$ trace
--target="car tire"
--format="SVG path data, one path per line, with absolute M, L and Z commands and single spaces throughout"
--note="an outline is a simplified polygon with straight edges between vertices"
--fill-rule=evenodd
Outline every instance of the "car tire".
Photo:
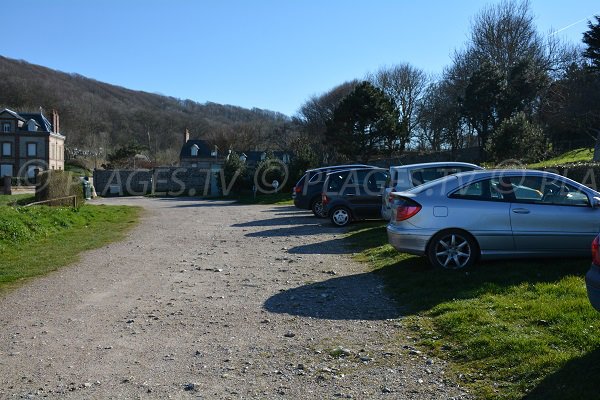
M 314 215 L 319 218 L 324 218 L 328 215 L 325 214 L 325 210 L 321 199 L 317 199 L 311 204 L 311 209 Z
M 427 248 L 427 257 L 431 265 L 435 267 L 454 270 L 470 268 L 476 262 L 479 255 L 479 249 L 476 241 L 470 234 L 464 231 L 456 229 L 452 229 L 437 233 L 430 241 Z
M 352 218 L 350 211 L 344 207 L 336 207 L 331 211 L 330 216 L 331 222 L 338 227 L 342 227 L 346 226 L 351 222 Z

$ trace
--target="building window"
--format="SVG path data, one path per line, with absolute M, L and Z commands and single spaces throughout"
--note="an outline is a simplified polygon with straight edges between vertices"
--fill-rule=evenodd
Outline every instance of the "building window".
M 8 142 L 4 142 L 3 144 L 2 142 L 2 156 L 4 157 L 8 157 L 12 156 L 12 143 Z
M 37 155 L 37 143 L 27 143 L 27 156 L 30 157 L 36 157 Z
M 40 171 L 40 167 L 33 165 L 29 165 L 27 169 L 27 177 L 31 179 L 32 177 L 33 179 L 36 175 L 36 171 Z
M 191 156 L 195 157 L 198 156 L 198 152 L 199 148 L 195 143 L 191 148 Z
M 12 132 L 11 131 L 11 124 L 6 122 L 2 124 L 2 131 L 6 133 Z
M 13 177 L 13 165 L 9 164 L 0 164 L 0 177 L 9 176 Z

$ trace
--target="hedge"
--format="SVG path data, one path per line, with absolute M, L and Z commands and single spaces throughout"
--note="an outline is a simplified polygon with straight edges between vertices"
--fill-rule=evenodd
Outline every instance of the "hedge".
M 590 162 L 588 163 L 577 163 L 536 168 L 543 171 L 556 173 L 581 183 L 595 190 L 600 190 L 600 163 L 594 163 Z
M 79 177 L 70 172 L 61 170 L 47 170 L 39 173 L 37 180 L 36 192 L 35 196 L 36 202 L 62 198 L 74 195 L 78 197 L 77 201 L 80 205 L 84 202 L 82 182 Z M 73 204 L 71 199 L 51 201 L 48 205 L 59 206 L 67 206 Z

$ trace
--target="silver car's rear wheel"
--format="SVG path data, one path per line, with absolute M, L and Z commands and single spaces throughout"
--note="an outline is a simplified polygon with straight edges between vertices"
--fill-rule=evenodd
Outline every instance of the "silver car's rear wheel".
M 427 250 L 427 254 L 429 261 L 433 266 L 448 269 L 463 269 L 472 266 L 476 260 L 478 255 L 478 248 L 474 239 L 468 233 L 458 230 L 450 230 L 436 234 L 432 239 Z
M 331 215 L 331 220 L 334 225 L 342 227 L 345 226 L 349 224 L 351 220 L 351 215 L 349 210 L 343 207 L 339 207 L 332 210 Z

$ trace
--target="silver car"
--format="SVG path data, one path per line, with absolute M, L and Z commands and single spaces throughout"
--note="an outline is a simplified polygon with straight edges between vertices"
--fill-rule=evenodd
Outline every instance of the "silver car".
M 431 162 L 429 163 L 424 163 L 395 166 L 390 167 L 390 177 L 382 197 L 381 214 L 382 218 L 389 221 L 391 217 L 392 212 L 389 199 L 391 192 L 396 192 L 405 191 L 423 184 L 440 178 L 452 174 L 474 170 L 484 169 L 474 164 L 459 162 Z
M 443 178 L 405 192 L 392 192 L 392 218 L 387 227 L 389 243 L 399 251 L 411 254 L 425 255 L 432 265 L 451 269 L 467 268 L 480 259 L 555 256 L 589 256 L 591 242 L 600 230 L 600 193 L 572 180 L 556 174 L 531 170 L 487 170 L 461 173 Z

